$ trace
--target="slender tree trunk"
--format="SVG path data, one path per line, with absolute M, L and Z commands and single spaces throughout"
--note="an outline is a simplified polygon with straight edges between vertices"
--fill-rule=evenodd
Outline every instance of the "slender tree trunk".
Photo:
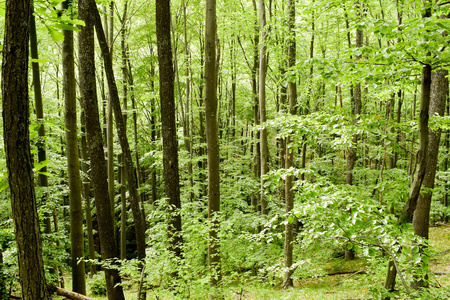
M 170 249 L 176 257 L 182 259 L 182 245 L 183 241 L 181 233 L 181 216 L 179 212 L 181 208 L 179 180 L 178 155 L 178 144 L 176 130 L 176 122 L 174 90 L 174 72 L 172 60 L 172 51 L 170 31 L 170 23 L 171 17 L 170 4 L 170 0 L 157 0 L 156 5 L 156 18 L 157 40 L 158 56 L 160 79 L 161 123 L 162 121 L 163 155 L 164 176 L 165 184 L 165 193 L 169 204 L 168 212 L 169 216 L 167 233 L 170 243 Z
M 128 93 L 128 74 L 126 42 L 126 37 L 127 33 L 126 22 L 128 5 L 128 1 L 126 0 L 124 4 L 124 10 L 122 18 L 122 25 L 120 33 L 121 35 L 121 47 L 122 63 L 121 67 L 122 71 L 122 88 L 123 86 L 122 95 L 123 102 L 122 105 L 122 115 L 124 126 L 127 129 L 127 113 L 128 105 L 127 107 Z M 123 155 L 119 155 L 119 162 L 121 165 L 119 168 L 120 183 L 121 197 L 121 218 L 120 241 L 120 256 L 122 260 L 126 259 L 126 231 L 127 227 L 126 224 L 127 216 L 126 193 L 127 171 L 123 159 Z
M 210 271 L 210 282 L 211 286 L 217 286 L 221 279 L 220 239 L 218 235 L 220 224 L 219 216 L 220 210 L 220 170 L 218 129 L 217 118 L 217 77 L 216 54 L 216 38 L 217 30 L 216 7 L 216 0 L 207 0 L 206 5 L 205 38 L 205 109 L 207 148 L 208 182 L 208 218 L 211 222 L 209 233 L 208 259 Z
M 257 77 L 259 64 L 258 60 L 259 54 L 258 55 L 259 43 L 259 33 L 258 22 L 257 7 L 256 0 L 252 0 L 255 22 L 254 26 L 253 49 L 253 65 L 251 70 L 252 78 L 253 109 L 254 115 L 254 124 L 257 125 L 259 124 L 259 105 L 258 88 Z M 254 141 L 253 169 L 253 173 L 256 179 L 260 180 L 261 176 L 260 139 L 260 132 L 255 130 L 253 135 Z M 253 192 L 251 199 L 251 204 L 256 213 L 258 210 L 258 201 L 259 195 L 254 193 Z
M 37 121 L 41 123 L 38 130 L 39 139 L 37 143 L 38 153 L 38 162 L 40 163 L 46 161 L 45 138 L 45 132 L 43 108 L 42 94 L 41 90 L 40 69 L 38 62 L 32 62 L 32 73 L 36 114 Z M 32 59 L 38 59 L 38 50 L 36 29 L 33 2 L 31 8 L 32 12 L 30 16 L 30 53 Z M 38 174 L 38 185 L 44 188 L 41 201 L 44 202 L 47 198 L 47 194 L 48 180 L 47 175 L 43 174 L 47 172 L 47 167 L 45 166 L 40 169 L 41 174 Z M 49 211 L 45 211 L 43 220 L 44 224 L 44 231 L 47 235 L 51 233 L 51 220 Z
M 114 119 L 113 112 L 113 106 L 111 96 L 111 92 L 108 88 L 107 111 L 107 161 L 108 183 L 108 191 L 109 197 L 111 204 L 111 215 L 115 221 L 115 183 L 114 160 L 114 144 L 113 123 Z M 106 38 L 109 42 L 109 50 L 112 57 L 113 53 L 114 15 L 114 3 L 112 0 L 110 3 L 110 13 L 111 15 L 109 21 L 110 21 L 109 25 L 110 27 L 108 31 L 108 19 L 105 13 L 105 18 Z M 114 235 L 116 235 L 116 230 L 114 230 Z
M 294 224 L 288 220 L 285 226 L 284 260 L 284 264 L 286 269 L 285 276 L 283 284 L 283 288 L 288 288 L 293 287 L 293 282 L 291 277 L 293 272 L 292 268 L 293 256 L 293 232 Z M 288 8 L 289 12 L 289 36 L 288 59 L 288 65 L 289 69 L 293 68 L 295 64 L 296 54 L 295 15 L 295 0 L 289 0 Z M 287 175 L 285 182 L 285 209 L 288 217 L 292 214 L 292 210 L 294 205 L 294 194 L 292 190 L 293 184 L 293 175 Z M 289 82 L 289 111 L 291 115 L 295 115 L 296 113 L 297 89 L 296 82 L 291 80 Z M 286 155 L 285 166 L 287 170 L 293 166 L 293 159 L 294 151 L 288 147 L 292 139 L 288 136 L 286 139 Z
M 15 237 L 18 251 L 19 279 L 22 290 L 22 299 L 48 299 L 42 254 L 39 225 L 39 220 L 37 212 L 30 148 L 29 133 L 29 102 L 28 87 L 29 23 L 31 11 L 31 0 L 17 0 L 15 1 L 7 1 L 5 7 L 5 28 L 3 48 L 2 73 L 2 99 L 3 133 L 11 201 L 12 215 L 14 221 Z
M 79 68 L 80 88 L 82 100 L 82 107 L 85 113 L 86 131 L 87 139 L 91 161 L 91 176 L 93 184 L 99 231 L 102 260 L 114 259 L 117 253 L 115 240 L 110 237 L 114 237 L 114 224 L 111 212 L 111 203 L 109 199 L 107 180 L 107 169 L 104 155 L 102 133 L 100 125 L 97 95 L 95 83 L 94 29 L 94 18 L 93 14 L 96 8 L 92 0 L 79 0 L 78 5 L 79 19 L 85 22 L 85 26 L 80 28 L 78 45 L 79 53 Z M 124 296 L 122 288 L 120 284 L 121 280 L 118 270 L 110 268 L 105 268 L 105 276 L 108 298 L 110 300 L 123 300 Z
M 79 159 L 78 146 L 77 121 L 77 110 L 76 87 L 74 57 L 73 34 L 73 30 L 64 30 L 64 39 L 62 48 L 63 56 L 63 84 L 65 103 L 65 112 L 66 144 L 67 154 L 69 191 L 70 223 L 71 252 L 72 256 L 72 291 L 85 295 L 86 291 L 85 271 L 84 254 L 83 215 L 83 210 L 81 194 L 81 183 Z M 65 0 L 62 5 L 63 10 L 68 10 L 72 0 Z
M 151 113 L 150 123 L 151 131 L 151 140 L 154 144 L 156 141 L 156 120 L 155 116 L 156 112 L 155 97 L 150 98 Z M 156 171 L 152 167 L 151 174 L 152 198 L 152 203 L 154 203 L 157 199 L 156 173 Z M 150 74 L 153 79 L 155 76 L 155 69 L 153 61 L 151 63 L 150 70 Z M 154 81 L 152 80 L 150 84 L 151 86 L 151 91 L 154 91 Z M 151 45 L 150 53 L 153 54 L 153 48 Z
M 266 79 L 267 59 L 266 55 L 265 34 L 266 15 L 265 10 L 265 0 L 259 0 L 260 22 L 260 52 L 259 75 L 259 93 L 260 115 L 260 124 L 264 124 L 266 121 Z M 260 188 L 261 214 L 265 215 L 268 213 L 267 208 L 267 201 L 264 195 L 264 189 L 265 181 L 264 177 L 268 170 L 268 153 L 267 130 L 264 126 L 260 133 L 260 137 L 261 145 L 260 143 L 261 161 L 261 186 Z

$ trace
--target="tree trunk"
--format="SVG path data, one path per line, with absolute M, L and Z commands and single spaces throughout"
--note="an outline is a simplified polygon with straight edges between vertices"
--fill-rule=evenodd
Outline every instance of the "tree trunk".
M 170 5 L 170 1 L 166 0 L 157 0 L 156 5 L 156 18 L 157 40 L 158 56 L 160 79 L 160 90 L 161 112 L 162 131 L 163 143 L 163 163 L 164 169 L 165 191 L 169 206 L 168 211 L 169 216 L 167 233 L 170 243 L 170 249 L 178 259 L 182 259 L 182 253 L 181 216 L 179 212 L 181 208 L 179 180 L 178 155 L 178 144 L 176 130 L 176 122 L 174 90 L 174 71 L 172 61 L 172 52 L 170 30 L 170 22 L 171 18 Z
M 283 288 L 288 288 L 293 287 L 293 282 L 291 277 L 293 272 L 292 268 L 293 256 L 293 223 L 288 220 L 285 225 L 284 259 L 284 263 L 286 270 L 283 284 Z M 296 54 L 295 16 L 295 0 L 289 0 L 288 8 L 289 12 L 289 36 L 288 59 L 288 65 L 289 69 L 293 68 L 295 64 Z M 294 204 L 294 194 L 292 190 L 293 184 L 293 175 L 287 175 L 285 182 L 285 208 L 288 219 L 291 214 Z M 291 80 L 289 82 L 289 111 L 291 115 L 295 115 L 296 113 L 297 89 L 296 82 Z M 290 138 L 289 135 L 286 139 L 286 152 L 285 166 L 287 170 L 293 166 L 293 157 L 294 153 L 293 149 L 289 149 L 288 147 L 290 143 Z
M 74 59 L 73 34 L 73 30 L 63 30 L 64 35 L 64 39 L 62 47 L 63 65 L 63 85 L 65 101 L 65 114 L 66 142 L 68 170 L 69 195 L 71 251 L 72 259 L 72 287 L 73 291 L 81 294 L 86 294 L 85 269 L 85 265 L 84 260 L 78 261 L 84 258 L 83 212 L 83 208 L 81 194 L 81 183 L 78 148 L 77 119 L 77 110 L 76 87 Z M 71 0 L 65 0 L 62 5 L 63 11 L 69 8 Z
M 208 259 L 210 271 L 210 285 L 214 287 L 218 285 L 221 279 L 220 239 L 218 235 L 220 224 L 219 216 L 220 208 L 220 167 L 219 146 L 217 116 L 217 82 L 216 49 L 217 20 L 216 17 L 216 0 L 206 0 L 206 7 L 205 36 L 205 115 L 206 127 L 207 149 L 208 181 L 208 218 L 211 222 L 209 233 Z
M 40 163 L 46 161 L 45 138 L 45 132 L 43 108 L 39 62 L 32 62 L 32 73 L 36 114 L 37 121 L 41 123 L 38 130 L 39 139 L 37 143 L 38 153 L 38 162 Z M 38 54 L 37 36 L 34 12 L 34 6 L 32 3 L 31 9 L 32 11 L 30 17 L 30 53 L 32 59 L 39 59 Z M 47 175 L 43 174 L 47 172 L 47 167 L 45 166 L 40 169 L 40 173 L 38 175 L 38 186 L 45 188 L 40 201 L 44 203 L 47 198 L 47 194 L 48 180 Z M 52 232 L 51 227 L 51 220 L 49 211 L 45 211 L 43 220 L 44 226 L 44 232 L 49 235 Z M 55 272 L 52 268 L 50 272 Z
M 31 11 L 31 0 L 26 0 L 6 1 L 5 10 L 5 30 L 3 48 L 2 72 L 3 134 L 10 192 L 12 213 L 15 227 L 15 237 L 18 251 L 19 279 L 22 290 L 22 299 L 48 299 L 44 271 L 39 225 L 39 220 L 37 212 L 30 148 L 29 133 L 29 102 L 28 87 L 29 23 Z
M 259 93 L 260 115 L 260 124 L 264 124 L 266 121 L 266 101 L 265 96 L 266 92 L 265 88 L 266 84 L 266 78 L 267 60 L 266 56 L 265 33 L 266 16 L 265 11 L 265 0 L 259 0 L 260 22 L 260 52 L 259 75 Z M 267 129 L 263 127 L 260 133 L 260 137 L 261 145 L 260 143 L 261 175 L 260 197 L 261 205 L 261 214 L 265 215 L 268 213 L 267 208 L 267 201 L 264 194 L 264 189 L 265 181 L 264 177 L 268 170 L 268 152 Z
M 79 0 L 78 5 L 79 19 L 85 22 L 85 26 L 80 28 L 78 45 L 79 53 L 79 79 L 82 102 L 82 107 L 85 113 L 86 131 L 87 139 L 91 161 L 91 177 L 93 183 L 100 239 L 101 253 L 103 260 L 114 259 L 117 253 L 116 244 L 114 238 L 114 224 L 111 212 L 111 203 L 109 197 L 107 181 L 107 169 L 104 155 L 102 134 L 99 116 L 97 95 L 95 81 L 94 31 L 94 3 L 90 0 Z M 123 300 L 124 296 L 122 288 L 120 284 L 121 280 L 118 270 L 115 269 L 105 268 L 105 276 L 108 298 L 111 300 Z

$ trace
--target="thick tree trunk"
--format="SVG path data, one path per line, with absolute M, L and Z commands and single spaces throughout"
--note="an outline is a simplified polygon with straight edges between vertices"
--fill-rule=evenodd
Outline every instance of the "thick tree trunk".
M 86 294 L 85 267 L 84 260 L 78 261 L 84 258 L 83 212 L 83 208 L 81 194 L 81 183 L 79 159 L 78 146 L 76 85 L 75 74 L 73 38 L 73 30 L 64 30 L 64 39 L 62 47 L 63 65 L 63 85 L 65 101 L 65 114 L 66 142 L 68 170 L 69 195 L 71 251 L 72 259 L 72 287 L 73 291 L 81 294 Z M 68 10 L 71 0 L 65 0 L 62 5 L 63 10 Z
M 111 212 L 111 203 L 109 199 L 107 180 L 107 169 L 104 155 L 102 134 L 99 116 L 97 95 L 95 81 L 94 31 L 93 8 L 95 4 L 90 0 L 79 0 L 78 5 L 79 19 L 85 22 L 85 26 L 80 28 L 78 48 L 79 50 L 79 68 L 80 88 L 82 100 L 82 107 L 85 113 L 86 129 L 87 140 L 89 147 L 89 152 L 91 160 L 91 176 L 93 184 L 99 231 L 102 260 L 106 260 L 115 258 L 117 251 L 115 241 L 112 237 L 114 236 L 114 224 Z M 120 284 L 121 280 L 118 270 L 105 268 L 105 276 L 108 298 L 109 300 L 123 300 L 124 296 L 122 288 Z
M 210 271 L 210 282 L 211 286 L 217 286 L 221 279 L 221 273 L 220 240 L 218 235 L 220 224 L 219 218 L 220 208 L 220 171 L 219 146 L 217 116 L 217 77 L 216 54 L 216 38 L 217 30 L 216 7 L 216 0 L 206 0 L 206 7 L 205 36 L 205 115 L 206 127 L 207 149 L 208 181 L 208 218 L 211 222 L 209 233 L 208 259 Z
M 169 216 L 167 233 L 171 245 L 170 248 L 177 258 L 182 258 L 182 251 L 181 218 L 179 211 L 181 209 L 179 179 L 178 156 L 178 145 L 176 129 L 176 122 L 174 90 L 174 71 L 172 61 L 172 52 L 170 30 L 170 22 L 171 16 L 169 0 L 157 0 L 156 5 L 156 18 L 157 40 L 160 81 L 161 121 L 162 121 L 163 155 L 164 176 L 165 184 L 165 192 L 169 206 L 168 210 Z
M 5 30 L 3 48 L 2 72 L 3 134 L 5 145 L 5 150 L 11 201 L 12 215 L 14 221 L 15 235 L 18 251 L 19 279 L 22 290 L 22 299 L 48 299 L 48 295 L 45 280 L 39 225 L 36 203 L 29 138 L 29 104 L 28 87 L 29 23 L 31 11 L 31 0 L 26 0 L 6 1 L 5 12 Z

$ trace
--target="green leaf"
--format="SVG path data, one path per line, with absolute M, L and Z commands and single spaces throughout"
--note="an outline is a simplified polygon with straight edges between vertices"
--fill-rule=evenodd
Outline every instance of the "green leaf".
M 45 160 L 41 162 L 40 162 L 37 164 L 35 166 L 36 171 L 38 171 L 42 169 L 44 167 L 48 165 L 50 161 L 49 160 Z
M 8 180 L 6 179 L 4 179 L 0 181 L 0 192 L 8 188 L 9 186 Z
M 62 42 L 64 39 L 64 34 L 50 27 L 47 27 L 48 30 L 50 35 L 53 40 L 54 41 L 58 43 Z
M 44 59 L 30 59 L 29 61 L 33 63 L 46 63 L 50 62 L 50 60 Z
M 54 177 L 54 175 L 52 173 L 48 172 L 38 172 L 38 174 L 44 175 L 48 177 Z
M 347 249 L 349 250 L 353 249 L 354 245 L 353 244 L 349 242 L 348 244 L 347 242 Z

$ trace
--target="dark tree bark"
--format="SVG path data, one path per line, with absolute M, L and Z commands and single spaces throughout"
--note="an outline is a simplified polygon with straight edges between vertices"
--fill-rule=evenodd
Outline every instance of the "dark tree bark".
M 86 131 L 87 139 L 91 161 L 91 175 L 98 218 L 98 223 L 100 239 L 101 255 L 103 260 L 107 260 L 115 258 L 117 251 L 114 239 L 114 224 L 111 212 L 111 204 L 109 199 L 107 179 L 107 170 L 103 147 L 103 141 L 98 108 L 98 102 L 95 81 L 94 31 L 93 6 L 96 4 L 89 0 L 79 0 L 78 5 L 79 19 L 85 22 L 85 26 L 80 28 L 78 45 L 79 53 L 79 72 L 82 109 L 85 113 Z M 123 300 L 124 296 L 121 284 L 120 286 L 121 279 L 117 270 L 105 268 L 105 276 L 108 298 L 111 300 Z
M 5 12 L 5 32 L 4 36 L 2 68 L 3 136 L 5 144 L 5 150 L 11 201 L 12 215 L 14 221 L 15 235 L 18 251 L 19 279 L 22 290 L 22 299 L 48 299 L 42 254 L 42 250 L 34 186 L 29 136 L 29 102 L 28 87 L 29 23 L 31 11 L 31 0 L 26 0 L 6 1 Z
M 93 12 L 97 37 L 101 49 L 103 60 L 105 65 L 105 69 L 108 85 L 113 106 L 114 114 L 119 141 L 122 149 L 124 164 L 126 170 L 128 183 L 131 210 L 133 215 L 136 234 L 136 239 L 138 258 L 143 261 L 146 255 L 145 248 L 145 221 L 140 208 L 140 203 L 137 191 L 137 186 L 131 152 L 126 132 L 126 128 L 122 116 L 122 110 L 120 104 L 118 91 L 114 76 L 111 53 L 109 51 L 100 16 L 94 0 L 90 0 L 92 3 L 92 8 Z
M 181 207 L 179 181 L 178 156 L 178 144 L 176 132 L 176 123 L 174 91 L 174 72 L 172 60 L 172 52 L 170 30 L 170 22 L 171 16 L 170 5 L 170 1 L 166 0 L 157 0 L 156 5 L 156 19 L 157 39 L 160 85 L 161 114 L 163 145 L 163 160 L 165 187 L 165 193 L 169 203 L 168 213 L 169 217 L 168 224 L 168 236 L 171 246 L 171 250 L 177 257 L 182 258 L 182 253 L 181 218 L 179 211 Z
M 207 0 L 206 5 L 205 38 L 205 111 L 207 150 L 208 180 L 208 218 L 212 221 L 209 233 L 208 259 L 210 270 L 210 282 L 211 286 L 217 286 L 221 279 L 220 252 L 220 241 L 218 234 L 220 225 L 219 221 L 220 203 L 220 171 L 219 146 L 217 116 L 217 77 L 216 54 L 216 37 L 217 31 L 216 4 L 216 0 Z
M 78 146 L 77 121 L 77 110 L 76 87 L 74 57 L 74 42 L 72 30 L 63 30 L 64 38 L 62 47 L 63 65 L 63 85 L 65 101 L 65 112 L 66 142 L 68 170 L 69 195 L 71 251 L 72 259 L 72 277 L 73 291 L 85 295 L 86 293 L 85 270 L 85 265 L 84 260 L 78 261 L 84 257 L 83 213 L 83 208 L 81 194 L 81 183 L 79 159 Z M 62 8 L 71 16 L 71 0 L 67 0 L 62 3 Z

